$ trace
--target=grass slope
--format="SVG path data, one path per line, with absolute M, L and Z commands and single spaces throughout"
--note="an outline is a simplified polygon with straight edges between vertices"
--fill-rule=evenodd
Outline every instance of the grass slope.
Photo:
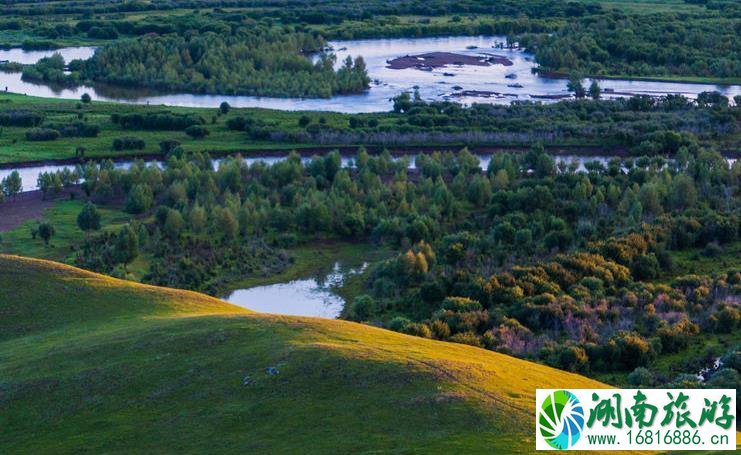
M 536 387 L 606 387 L 600 382 L 477 348 L 422 339 L 344 321 L 288 317 L 252 313 L 204 295 L 125 282 L 48 261 L 0 255 L 0 428 L 0 453 L 71 453 L 84 449 L 95 452 L 261 452 L 284 453 L 393 451 L 400 452 L 530 453 L 534 450 L 533 409 Z M 267 366 L 279 369 L 277 376 L 265 373 Z

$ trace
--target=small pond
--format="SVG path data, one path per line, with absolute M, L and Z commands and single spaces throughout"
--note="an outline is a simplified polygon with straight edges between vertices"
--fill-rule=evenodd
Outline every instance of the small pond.
M 335 262 L 332 266 L 324 270 L 319 270 L 312 276 L 281 283 L 254 287 L 232 291 L 224 300 L 230 303 L 259 312 L 298 316 L 309 316 L 327 318 L 338 318 L 346 302 L 336 292 L 350 276 L 361 273 L 367 268 L 368 264 L 362 263 L 353 265 L 346 262 Z

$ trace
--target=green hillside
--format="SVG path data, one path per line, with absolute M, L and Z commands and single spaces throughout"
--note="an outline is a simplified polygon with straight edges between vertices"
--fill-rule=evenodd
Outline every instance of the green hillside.
M 533 449 L 532 400 L 535 387 L 601 387 L 600 382 L 469 346 L 433 341 L 342 321 L 272 316 L 252 313 L 200 294 L 146 286 L 121 281 L 51 262 L 0 255 L 0 401 L 1 453 L 74 453 L 83 447 L 94 452 L 230 451 L 311 452 L 402 451 L 528 453 Z M 278 374 L 267 374 L 268 367 L 276 367 Z

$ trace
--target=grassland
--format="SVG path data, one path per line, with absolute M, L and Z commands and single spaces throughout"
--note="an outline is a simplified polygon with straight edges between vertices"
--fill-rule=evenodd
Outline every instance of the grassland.
M 25 256 L 44 258 L 59 261 L 65 261 L 69 259 L 75 245 L 79 246 L 84 239 L 84 234 L 76 224 L 76 218 L 84 205 L 84 201 L 78 200 L 61 200 L 55 202 L 50 208 L 46 209 L 40 220 L 32 219 L 9 231 L 1 233 L 0 252 Z M 127 214 L 116 207 L 99 207 L 102 227 L 105 231 L 115 232 L 132 219 L 131 215 Z M 55 233 L 48 246 L 40 237 L 32 238 L 31 231 L 41 220 L 52 224 L 55 229 Z
M 100 135 L 92 138 L 60 138 L 53 141 L 38 142 L 26 140 L 25 133 L 29 128 L 17 127 L 0 127 L 0 164 L 17 162 L 50 160 L 74 158 L 77 146 L 86 147 L 85 156 L 90 158 L 138 156 L 159 153 L 159 142 L 165 140 L 178 140 L 186 151 L 233 152 L 246 152 L 257 149 L 262 150 L 278 148 L 285 149 L 305 147 L 311 144 L 283 143 L 250 140 L 243 132 L 229 130 L 226 126 L 227 119 L 239 115 L 257 115 L 269 126 L 283 130 L 299 130 L 298 121 L 302 115 L 307 115 L 317 123 L 322 117 L 326 125 L 347 126 L 347 115 L 332 113 L 290 112 L 260 109 L 232 109 L 227 115 L 220 115 L 217 108 L 193 108 L 135 105 L 106 102 L 80 103 L 74 100 L 51 99 L 12 94 L 0 94 L 0 109 L 10 109 L 42 111 L 49 122 L 70 123 L 77 120 L 79 115 L 83 115 L 87 121 L 101 125 Z M 210 135 L 202 139 L 193 139 L 182 131 L 167 131 L 125 130 L 111 121 L 111 114 L 145 113 L 162 111 L 184 114 L 188 113 L 200 115 L 206 120 Z M 112 144 L 114 138 L 133 135 L 145 140 L 145 149 L 133 151 L 114 151 Z
M 741 242 L 735 242 L 724 246 L 718 255 L 710 256 L 706 255 L 702 248 L 694 248 L 672 252 L 672 256 L 673 268 L 671 273 L 663 277 L 667 281 L 674 277 L 688 274 L 713 275 L 741 269 Z
M 348 322 L 255 314 L 199 294 L 128 283 L 46 261 L 0 256 L 0 365 L 3 438 L 0 442 L 0 453 L 76 452 L 83 448 L 97 452 L 236 452 L 257 451 L 310 453 L 384 451 L 402 452 L 531 453 L 533 448 L 533 396 L 536 387 L 606 387 L 596 381 L 477 348 L 422 339 Z M 278 374 L 266 374 L 267 367 L 277 368 Z

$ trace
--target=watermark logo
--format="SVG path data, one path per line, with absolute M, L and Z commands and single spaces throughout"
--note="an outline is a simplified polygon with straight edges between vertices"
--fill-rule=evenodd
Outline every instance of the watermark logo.
M 537 389 L 536 394 L 536 450 L 547 450 L 736 450 L 736 390 L 729 389 Z
M 570 448 L 578 441 L 585 423 L 584 409 L 577 397 L 571 392 L 563 390 L 557 390 L 548 395 L 540 406 L 538 416 L 538 430 L 549 446 L 558 450 L 564 450 Z

